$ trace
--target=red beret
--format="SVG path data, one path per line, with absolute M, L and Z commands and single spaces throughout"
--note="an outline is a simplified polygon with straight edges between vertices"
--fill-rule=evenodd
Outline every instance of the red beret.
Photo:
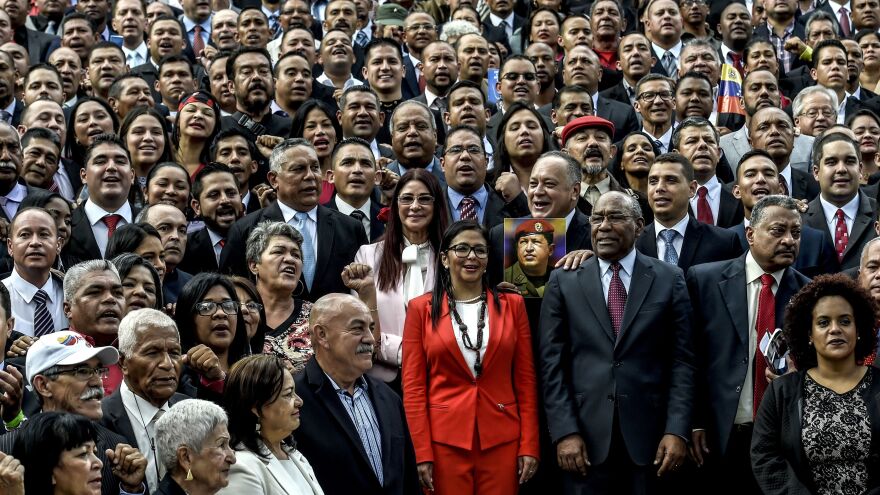
M 562 144 L 565 145 L 569 136 L 570 136 L 582 129 L 589 128 L 596 128 L 601 129 L 607 132 L 609 136 L 613 139 L 615 130 L 613 123 L 600 117 L 589 115 L 587 116 L 580 117 L 571 121 L 563 128 L 562 135 Z
M 525 235 L 538 234 L 554 234 L 554 228 L 552 223 L 541 219 L 532 219 L 523 222 L 518 226 L 513 237 L 519 236 L 521 234 Z

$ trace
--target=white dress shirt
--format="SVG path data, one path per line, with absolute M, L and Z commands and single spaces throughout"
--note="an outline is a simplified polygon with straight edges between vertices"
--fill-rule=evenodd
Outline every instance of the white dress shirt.
M 857 214 L 860 200 L 860 195 L 858 194 L 841 208 L 843 210 L 848 234 L 852 232 L 854 219 Z M 820 195 L 819 197 L 821 205 L 827 221 L 829 231 L 833 239 L 837 224 L 836 218 L 838 207 L 828 202 Z
M 681 67 L 681 52 L 683 48 L 683 44 L 680 40 L 679 42 L 668 50 L 667 50 L 652 42 L 651 44 L 653 49 L 656 54 L 658 63 L 659 61 L 660 63 L 667 52 L 671 52 L 674 58 L 676 67 Z
M 838 107 L 837 112 L 836 122 L 839 126 L 845 124 L 845 109 L 848 95 L 845 93 L 843 98 Z
M 477 345 L 477 328 L 481 306 L 481 302 L 479 301 L 472 303 L 455 303 L 456 309 L 462 321 L 466 326 L 470 341 L 473 345 Z M 454 317 L 450 314 L 453 330 L 458 346 L 467 365 L 471 372 L 476 376 L 475 363 L 476 365 L 476 352 L 465 347 L 460 326 Z M 483 339 L 479 351 L 482 364 L 487 347 L 490 333 L 489 316 L 488 307 L 485 314 L 485 325 L 483 328 Z M 488 300 L 485 304 L 492 304 Z
M 13 219 L 17 212 L 20 204 L 25 198 L 27 195 L 27 187 L 21 183 L 17 182 L 13 187 L 8 194 L 4 196 L 0 196 L 0 203 L 6 214 L 8 219 Z
M 123 380 L 119 388 L 121 398 L 137 442 L 137 447 L 147 460 L 148 464 L 145 473 L 146 481 L 151 493 L 156 493 L 159 481 L 165 474 L 165 469 L 163 463 L 157 463 L 157 453 L 153 448 L 156 434 L 155 425 L 160 416 L 169 410 L 170 406 L 167 401 L 159 409 L 146 400 L 134 394 Z
M 680 257 L 683 245 L 683 241 L 689 220 L 689 215 L 685 214 L 684 217 L 675 224 L 669 227 L 664 226 L 655 218 L 654 226 L 655 228 L 655 239 L 657 247 L 658 259 L 663 260 L 665 259 L 666 251 L 666 243 L 660 235 L 662 231 L 667 229 L 676 231 L 679 235 L 674 238 L 672 244 L 678 256 Z
M 371 200 L 368 198 L 366 202 L 361 207 L 356 208 L 345 201 L 337 194 L 334 199 L 336 205 L 339 212 L 344 214 L 350 216 L 353 211 L 358 210 L 362 212 L 365 216 L 362 222 L 366 231 L 367 239 L 370 239 L 370 223 L 371 219 L 370 215 L 371 205 Z
M 6 278 L 2 282 L 9 292 L 12 310 L 12 315 L 15 319 L 15 330 L 25 335 L 34 336 L 34 309 L 33 299 L 37 291 L 41 289 L 47 293 L 48 297 L 46 305 L 54 324 L 55 332 L 68 328 L 68 321 L 63 310 L 64 297 L 62 284 L 56 281 L 51 275 L 41 287 L 37 287 L 26 281 L 18 273 L 14 268 L 10 275 Z
M 117 225 L 117 229 L 122 226 L 132 222 L 132 212 L 130 204 L 126 201 L 117 211 L 109 212 L 94 203 L 89 198 L 83 207 L 90 224 L 92 232 L 102 257 L 104 258 L 108 244 L 108 228 L 102 220 L 106 215 L 119 214 L 122 218 Z
M 707 194 L 706 198 L 709 204 L 713 216 L 714 224 L 717 225 L 720 205 L 721 184 L 718 180 L 716 175 L 709 180 L 697 188 L 703 186 L 707 188 Z M 697 210 L 697 204 L 699 197 L 696 193 L 693 198 L 690 199 L 690 205 L 695 213 Z
M 54 183 L 58 186 L 58 193 L 69 201 L 74 201 L 75 196 L 75 192 L 74 190 L 66 169 L 63 164 L 59 162 L 57 170 L 53 178 Z
M 660 153 L 666 153 L 670 151 L 670 146 L 672 134 L 673 134 L 674 126 L 673 124 L 661 137 L 654 137 L 651 133 L 644 129 L 643 130 L 651 139 L 653 145 L 653 141 L 660 141 Z
M 134 68 L 147 62 L 148 58 L 148 49 L 146 43 L 142 41 L 139 46 L 132 50 L 127 48 L 123 44 L 122 49 L 126 58 L 126 63 L 129 68 Z
M 789 192 L 789 196 L 791 196 L 792 188 L 792 174 L 791 170 L 792 168 L 789 163 L 785 168 L 779 171 L 779 176 L 783 177 L 786 182 L 785 182 Z
M 749 323 L 748 334 L 748 362 L 746 376 L 742 387 L 735 417 L 735 424 L 745 424 L 753 422 L 754 414 L 753 409 L 754 389 L 753 373 L 755 350 L 757 346 L 757 332 L 755 328 L 757 319 L 758 301 L 762 284 L 760 278 L 765 273 L 749 251 L 745 259 L 748 318 Z M 771 273 L 775 281 L 771 289 L 774 295 L 777 293 L 784 269 Z M 764 380 L 764 376 L 754 378 Z
M 321 75 L 316 78 L 316 80 L 326 86 L 337 89 L 332 80 L 328 77 L 326 73 L 322 73 Z M 357 86 L 365 84 L 354 77 L 350 77 L 343 85 L 341 89 L 346 90 L 353 86 Z
M 489 18 L 492 25 L 498 28 L 503 20 L 507 22 L 506 34 L 509 39 L 514 33 L 514 23 L 515 15 L 512 11 L 506 18 L 502 18 L 493 13 L 490 13 Z
M 630 283 L 632 279 L 634 264 L 636 257 L 636 251 L 634 248 L 625 256 L 618 261 L 622 268 L 618 273 L 628 295 L 630 291 Z M 599 268 L 604 296 L 607 303 L 610 284 L 613 274 L 610 268 L 612 262 L 608 261 L 598 257 Z
M 8 114 L 10 120 L 6 123 L 12 124 L 11 120 L 14 114 L 15 109 L 17 101 L 14 97 L 10 104 L 4 109 Z
M 297 228 L 301 235 L 310 237 L 315 251 L 313 259 L 317 260 L 318 247 L 317 228 L 317 213 L 318 207 L 316 206 L 306 214 L 309 216 L 304 229 L 299 229 L 295 226 L 299 223 L 294 217 L 299 212 L 286 205 L 278 199 L 277 203 L 282 213 L 285 222 Z

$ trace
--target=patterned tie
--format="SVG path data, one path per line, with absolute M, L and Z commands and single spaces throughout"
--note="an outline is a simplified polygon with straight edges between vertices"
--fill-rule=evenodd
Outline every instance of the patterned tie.
M 707 199 L 708 189 L 704 186 L 700 186 L 697 191 L 698 195 L 697 206 L 697 217 L 698 221 L 711 225 L 714 225 L 714 219 L 712 211 Z
M 678 75 L 677 64 L 674 56 L 671 51 L 667 51 L 662 58 L 662 65 L 668 77 L 672 78 L 677 81 L 678 79 Z
M 199 57 L 201 53 L 205 48 L 204 39 L 203 41 L 202 34 L 203 30 L 202 26 L 197 24 L 193 29 L 194 36 L 192 45 L 195 56 Z
M 355 42 L 358 46 L 364 47 L 369 41 L 369 39 L 366 33 L 361 30 L 360 30 L 356 33 Z
M 279 21 L 279 16 L 275 14 L 268 16 L 269 22 L 269 27 L 272 32 L 273 39 L 278 37 L 281 33 L 282 30 Z
M 655 139 L 654 141 L 654 145 L 657 150 L 660 150 L 661 154 L 663 152 L 664 148 L 663 144 L 659 139 Z
M 226 241 L 226 239 L 220 239 L 218 242 L 218 243 L 221 248 L 221 249 L 225 247 Z
M 760 349 L 760 343 L 765 334 L 772 333 L 775 326 L 775 299 L 772 290 L 772 286 L 775 280 L 772 275 L 764 273 L 761 277 L 761 288 L 759 294 L 756 324 L 756 346 L 754 360 L 754 376 L 753 412 L 755 416 L 767 386 L 765 375 L 767 364 Z
M 439 111 L 442 114 L 446 112 L 447 108 L 446 97 L 438 96 L 440 97 L 435 98 L 431 105 L 431 109 Z
M 838 258 L 841 263 L 848 243 L 848 232 L 844 213 L 842 209 L 838 209 L 836 215 L 837 222 L 835 230 L 835 248 L 838 255 Z
M 608 294 L 608 309 L 615 338 L 616 339 L 620 331 L 623 316 L 627 298 L 627 292 L 619 274 L 622 267 L 619 262 L 613 262 L 610 266 L 612 273 L 612 277 L 609 285 Z
M 787 182 L 784 176 L 780 174 L 779 177 L 779 181 L 782 192 L 783 195 L 790 196 L 790 194 Z
M 117 214 L 112 214 L 104 216 L 101 220 L 107 226 L 108 230 L 108 240 L 112 237 L 116 229 L 119 222 L 122 218 L 122 216 Z
M 467 196 L 462 199 L 459 205 L 460 216 L 460 220 L 469 220 L 476 221 L 477 219 L 476 209 L 477 201 L 471 196 Z
M 303 254 L 303 274 L 308 289 L 311 290 L 316 268 L 315 248 L 313 244 L 311 236 L 308 232 L 307 225 L 309 218 L 308 214 L 304 212 L 297 212 L 294 217 L 297 222 L 295 226 L 303 236 L 303 244 L 302 248 Z
M 841 35 L 845 38 L 849 38 L 851 33 L 851 29 L 849 17 L 847 8 L 841 7 L 839 11 L 839 22 L 841 30 Z
M 48 298 L 48 294 L 44 290 L 40 289 L 33 295 L 34 308 L 33 327 L 34 337 L 39 337 L 51 333 L 55 331 L 53 319 L 46 304 Z
M 665 248 L 664 261 L 677 266 L 679 258 L 674 246 L 673 242 L 678 234 L 677 231 L 670 229 L 664 229 L 659 233 L 665 244 Z

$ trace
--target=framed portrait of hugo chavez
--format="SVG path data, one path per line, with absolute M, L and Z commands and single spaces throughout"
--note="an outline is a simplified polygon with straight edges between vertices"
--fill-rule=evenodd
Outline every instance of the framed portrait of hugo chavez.
M 547 219 L 534 219 L 530 218 L 514 219 L 509 218 L 504 220 L 504 280 L 516 286 L 524 297 L 543 297 L 545 287 L 554 264 L 566 254 L 565 229 L 565 218 Z

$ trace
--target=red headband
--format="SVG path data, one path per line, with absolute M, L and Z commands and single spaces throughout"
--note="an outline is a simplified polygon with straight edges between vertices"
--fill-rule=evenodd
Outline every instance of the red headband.
M 197 92 L 192 94 L 180 102 L 178 108 L 178 112 L 182 110 L 187 104 L 194 103 L 202 103 L 212 107 L 215 105 L 213 100 L 204 96 L 202 93 Z

